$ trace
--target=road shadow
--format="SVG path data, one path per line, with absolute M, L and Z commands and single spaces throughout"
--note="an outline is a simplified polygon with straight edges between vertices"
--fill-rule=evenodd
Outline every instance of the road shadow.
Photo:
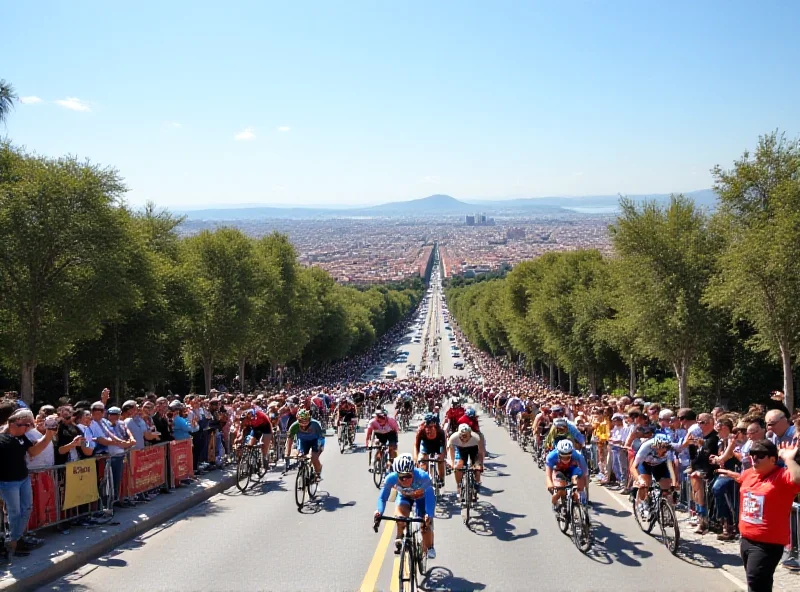
M 592 513 L 608 515 L 616 517 L 627 517 L 631 516 L 631 512 L 623 510 L 624 511 L 617 510 L 600 502 L 592 501 L 591 504 L 591 509 Z
M 437 566 L 430 569 L 420 584 L 420 588 L 424 590 L 446 590 L 456 592 L 468 592 L 486 589 L 486 584 L 471 581 L 461 577 L 455 576 L 452 571 L 446 568 Z
M 592 521 L 592 533 L 594 537 L 594 543 L 591 555 L 595 560 L 605 563 L 613 561 L 629 566 L 641 566 L 639 559 L 644 559 L 652 556 L 652 552 L 639 548 L 645 543 L 640 541 L 630 541 L 612 531 L 605 525 Z
M 714 569 L 719 569 L 725 566 L 735 566 L 739 567 L 743 564 L 738 552 L 738 547 L 732 545 L 730 553 L 726 553 L 711 545 L 705 544 L 699 541 L 682 539 L 679 544 L 677 557 L 686 562 L 698 567 Z
M 331 496 L 329 492 L 319 490 L 315 498 L 307 501 L 299 511 L 304 514 L 315 514 L 323 511 L 328 512 L 332 512 L 338 509 L 342 508 L 355 506 L 357 502 L 353 501 L 342 503 L 339 497 Z
M 470 511 L 469 529 L 476 534 L 496 538 L 501 541 L 509 542 L 534 536 L 538 534 L 538 530 L 531 527 L 527 533 L 516 533 L 516 527 L 511 523 L 514 518 L 526 518 L 525 514 L 516 514 L 499 510 L 491 503 L 478 501 Z

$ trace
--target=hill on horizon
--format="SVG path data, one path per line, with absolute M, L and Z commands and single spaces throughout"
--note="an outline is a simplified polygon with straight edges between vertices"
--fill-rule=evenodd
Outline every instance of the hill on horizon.
M 574 209 L 612 209 L 618 205 L 620 195 L 605 195 L 566 197 L 545 197 L 463 201 L 444 194 L 435 194 L 426 197 L 363 207 L 304 207 L 252 206 L 190 210 L 177 210 L 192 220 L 237 220 L 275 218 L 280 219 L 313 219 L 352 216 L 377 217 L 443 215 L 465 215 L 480 212 L 490 215 L 515 214 L 545 214 L 574 213 Z M 716 203 L 716 195 L 711 188 L 684 193 L 687 197 L 692 197 L 698 205 L 713 208 Z M 641 194 L 624 196 L 636 201 L 653 200 L 665 204 L 671 194 Z

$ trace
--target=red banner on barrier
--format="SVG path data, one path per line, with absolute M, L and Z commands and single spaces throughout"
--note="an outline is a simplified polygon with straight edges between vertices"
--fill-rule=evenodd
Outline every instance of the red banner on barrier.
M 164 446 L 155 446 L 131 452 L 127 483 L 127 495 L 134 495 L 157 488 L 166 482 L 166 462 Z
M 57 521 L 56 502 L 56 497 L 57 493 L 54 481 L 50 471 L 39 471 L 30 473 L 33 496 L 33 506 L 28 525 L 28 530 L 33 530 Z
M 192 440 L 189 439 L 185 440 L 170 442 L 170 465 L 173 487 L 178 486 L 182 480 L 192 477 L 193 473 Z

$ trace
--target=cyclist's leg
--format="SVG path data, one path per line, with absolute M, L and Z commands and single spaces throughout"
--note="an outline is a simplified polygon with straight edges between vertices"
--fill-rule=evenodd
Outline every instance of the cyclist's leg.
M 553 484 L 555 488 L 559 488 L 567 486 L 567 481 L 566 477 L 563 472 L 554 472 L 552 479 Z M 556 505 L 561 498 L 565 497 L 566 493 L 565 491 L 560 489 L 556 489 L 552 495 L 551 500 L 552 505 Z
M 457 447 L 455 453 L 455 460 L 456 462 L 455 467 L 454 474 L 457 490 L 460 489 L 461 481 L 463 476 L 464 458 L 460 454 L 460 448 Z
M 474 468 L 479 469 L 483 467 L 477 463 L 479 454 L 478 446 L 474 448 L 476 449 L 470 451 L 468 456 L 471 464 Z M 474 475 L 474 480 L 476 485 L 480 485 L 481 481 L 481 471 L 476 471 L 472 474 Z
M 399 500 L 396 506 L 396 515 L 398 516 L 409 517 L 411 509 L 412 500 L 403 496 L 399 496 Z M 405 531 L 406 524 L 402 522 L 397 522 L 397 531 L 396 540 L 398 541 L 402 538 Z
M 390 432 L 388 436 L 389 452 L 389 457 L 392 461 L 397 457 L 398 438 L 398 434 L 395 432 Z
M 649 489 L 652 483 L 652 477 L 647 470 L 643 462 L 642 464 L 639 465 L 638 470 L 640 474 L 640 478 L 644 485 L 638 488 L 637 495 L 637 500 L 640 502 L 644 502 L 648 495 Z
M 426 553 L 428 549 L 434 547 L 434 533 L 433 524 L 434 516 L 430 516 L 430 527 L 426 528 L 424 522 L 421 529 L 422 533 L 423 553 Z M 425 515 L 425 501 L 424 497 L 416 500 L 415 503 L 416 516 L 423 519 Z

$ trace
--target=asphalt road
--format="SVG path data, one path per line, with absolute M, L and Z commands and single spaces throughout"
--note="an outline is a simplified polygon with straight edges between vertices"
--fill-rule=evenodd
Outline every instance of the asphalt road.
M 43 589 L 80 591 L 139 590 L 252 590 L 309 591 L 396 590 L 396 562 L 391 547 L 393 535 L 385 522 L 378 534 L 372 531 L 372 517 L 378 492 L 368 472 L 363 430 L 357 438 L 358 449 L 340 454 L 333 440 L 322 456 L 324 477 L 317 500 L 298 511 L 293 497 L 294 471 L 285 477 L 270 471 L 264 483 L 243 496 L 235 488 L 219 495 L 172 521 Z M 593 486 L 591 511 L 595 541 L 592 551 L 583 556 L 557 527 L 544 486 L 544 476 L 522 450 L 487 417 L 482 420 L 490 455 L 484 480 L 484 489 L 471 530 L 466 528 L 454 503 L 454 486 L 451 476 L 438 505 L 435 527 L 437 559 L 428 562 L 429 571 L 422 588 L 429 590 L 484 590 L 607 591 L 632 590 L 665 591 L 739 591 L 741 586 L 725 577 L 722 570 L 710 568 L 702 555 L 712 552 L 711 547 L 684 549 L 680 557 L 672 556 L 657 540 L 639 531 L 625 499 Z M 400 436 L 400 451 L 411 450 L 413 434 L 409 432 Z M 452 361 L 442 360 L 441 371 L 447 376 L 453 374 Z M 438 327 L 444 343 L 449 346 L 441 318 Z M 422 356 L 420 344 L 413 351 Z

